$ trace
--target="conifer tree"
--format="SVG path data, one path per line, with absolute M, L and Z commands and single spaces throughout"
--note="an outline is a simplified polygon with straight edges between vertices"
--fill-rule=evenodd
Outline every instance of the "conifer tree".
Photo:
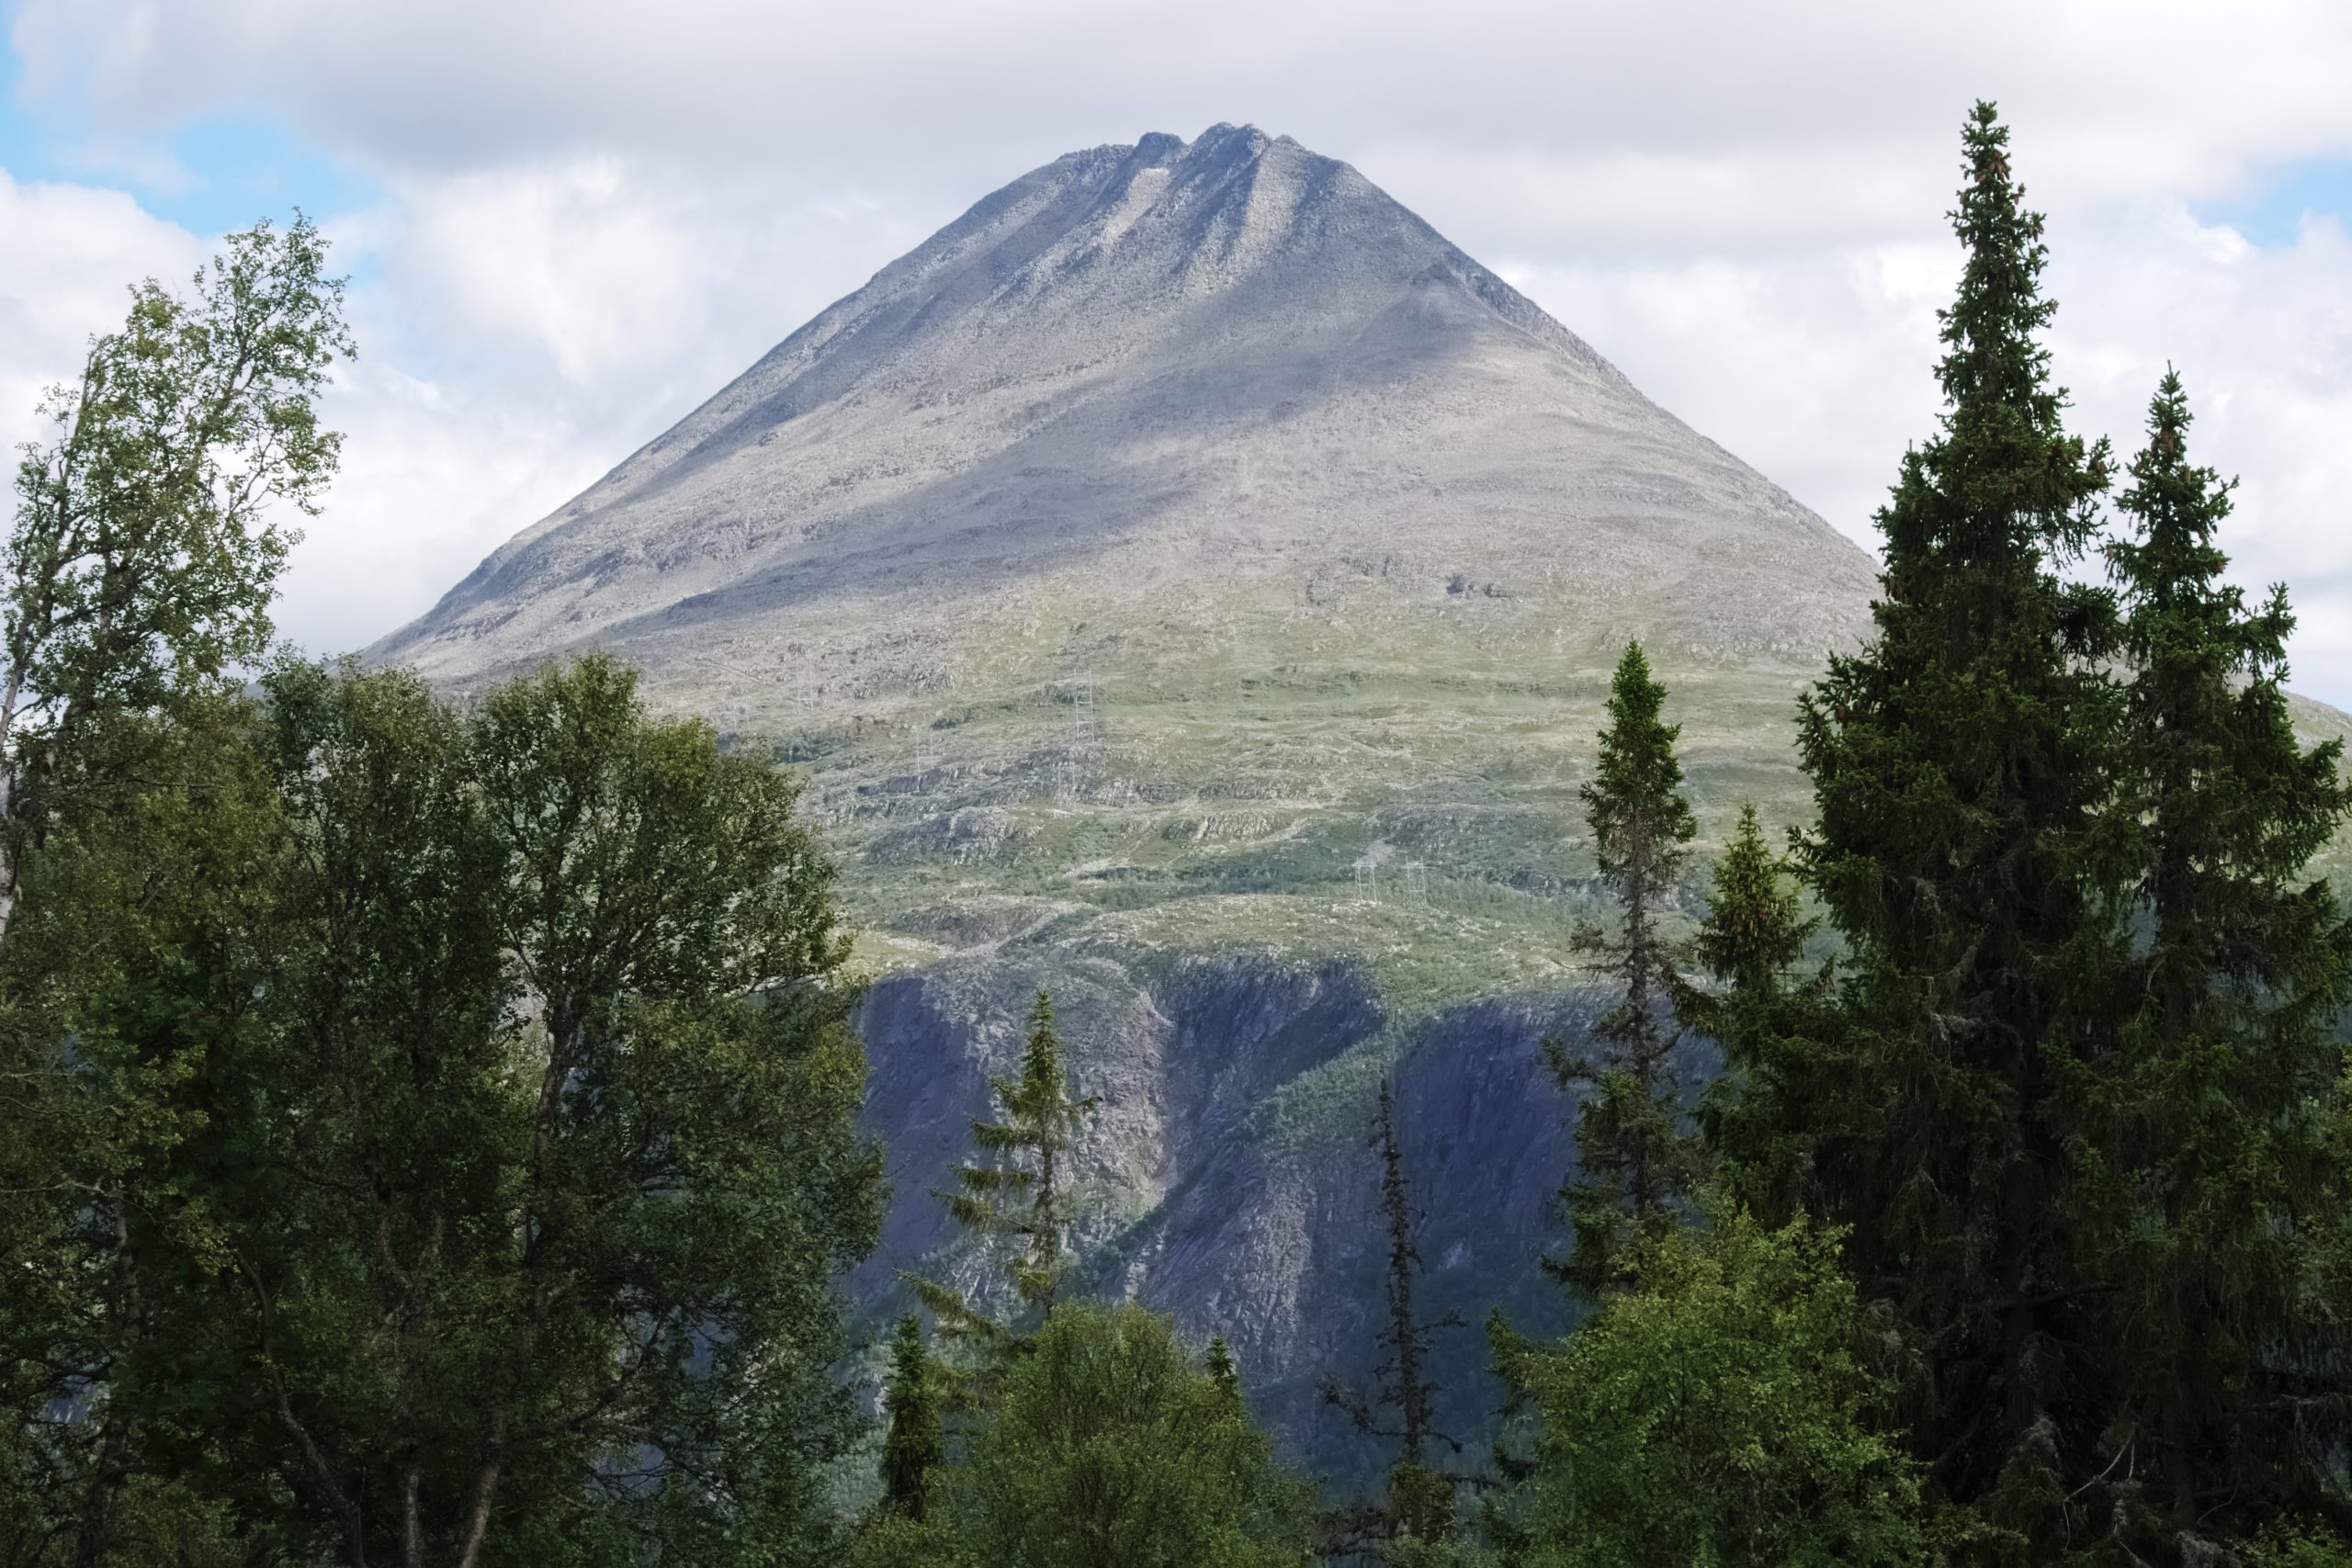
M 1719 1043 L 1726 1073 L 1702 1097 L 1700 1120 L 1713 1180 L 1769 1224 L 1783 1224 L 1803 1210 L 1810 1184 L 1811 1140 L 1825 1094 L 1823 1041 L 1828 1021 L 1826 969 L 1808 982 L 1792 983 L 1791 974 L 1817 922 L 1803 917 L 1784 863 L 1767 847 L 1753 803 L 1744 805 L 1738 827 L 1713 874 L 1708 910 L 1692 947 L 1699 965 L 1716 984 L 1713 991 L 1685 985 L 1676 995 L 1677 1015 Z
M 2068 434 L 2040 336 L 2055 309 L 2041 293 L 2043 220 L 2024 207 L 1994 107 L 1978 104 L 1963 131 L 1965 182 L 1952 220 L 1967 254 L 1955 302 L 1943 312 L 1940 431 L 1905 457 L 1882 525 L 1885 562 L 1872 638 L 1860 653 L 1838 657 L 1802 704 L 1801 759 L 1815 785 L 1818 824 L 1801 847 L 1801 865 L 1852 955 L 1836 1078 L 1849 1100 L 1823 1181 L 1866 1293 L 1891 1303 L 1922 1363 L 1915 1438 L 1940 1485 L 2033 1540 L 2063 1534 L 2068 1495 L 2107 1462 L 2094 1323 L 2103 1282 L 2082 1274 L 2072 1151 L 2085 1133 L 2072 1083 L 2102 1019 L 2093 999 L 2111 966 L 2116 853 L 2107 797 L 2120 704 L 2100 664 L 2115 649 L 2112 595 L 2062 575 L 2093 536 L 2095 498 L 2107 483 L 2105 450 Z
M 1205 1368 L 1210 1380 L 1220 1395 L 1238 1408 L 1242 1403 L 1242 1394 L 1238 1366 L 1225 1339 L 1220 1335 L 1212 1337 L 1205 1358 Z
M 893 1342 L 891 1371 L 884 1403 L 888 1423 L 880 1464 L 885 1507 L 915 1521 L 922 1521 L 927 1513 L 934 1478 L 946 1458 L 938 1384 L 917 1315 L 910 1312 L 899 1318 Z
M 1424 1320 L 1413 1300 L 1416 1280 L 1422 1267 L 1417 1237 L 1418 1220 L 1404 1170 L 1392 1082 L 1385 1076 L 1380 1084 L 1374 1136 L 1381 1165 L 1380 1211 L 1387 1250 L 1385 1276 L 1386 1320 L 1378 1337 L 1383 1352 L 1374 1393 L 1370 1399 L 1327 1378 L 1321 1386 L 1326 1402 L 1347 1413 L 1359 1431 L 1397 1442 L 1396 1457 L 1389 1471 L 1389 1497 L 1377 1510 L 1342 1512 L 1337 1534 L 1358 1541 L 1367 1535 L 1437 1540 L 1452 1522 L 1454 1480 L 1430 1464 L 1430 1450 L 1441 1443 L 1458 1455 L 1462 1445 L 1435 1427 L 1434 1401 L 1438 1387 L 1428 1371 L 1431 1337 L 1440 1328 L 1466 1326 L 1457 1313 Z M 1396 1413 L 1393 1424 L 1379 1414 L 1384 1407 Z
M 1714 872 L 1707 915 L 1693 947 L 1702 966 L 1725 985 L 1729 996 L 1739 998 L 1769 998 L 1781 993 L 1788 969 L 1801 957 L 1815 923 L 1800 917 L 1798 894 L 1788 886 L 1786 869 L 1766 845 L 1754 805 L 1745 802 L 1735 835 Z
M 2135 900 L 2148 940 L 2123 979 L 2130 1021 L 2109 1074 L 2104 1268 L 2120 1289 L 2112 1347 L 2135 1435 L 2154 1459 L 2171 1533 L 2247 1525 L 2313 1501 L 2312 1486 L 2346 1438 L 2340 1410 L 2352 1391 L 2303 1292 L 2314 1226 L 2346 1203 L 2347 1172 L 2327 1156 L 2324 1113 L 2342 1056 L 2325 1034 L 2346 998 L 2352 929 L 2309 865 L 2352 805 L 2338 772 L 2341 742 L 2301 748 L 2285 703 L 2286 638 L 2295 624 L 2282 587 L 2256 607 L 2221 578 L 2228 560 L 2214 542 L 2233 487 L 2188 457 L 2189 411 L 2179 376 L 2167 371 L 2150 407 L 2147 445 L 2129 468 L 2132 484 L 2119 499 L 2133 531 L 2109 546 L 2110 570 L 2124 596 L 2123 646 L 2131 671 L 2124 814 L 2142 825 Z
M 959 1190 L 940 1195 L 959 1224 L 984 1236 L 1012 1238 L 1016 1247 L 1006 1261 L 1018 1304 L 1042 1319 L 1051 1315 L 1064 1263 L 1064 1245 L 1069 1223 L 1065 1162 L 1080 1122 L 1099 1102 L 1071 1094 L 1049 994 L 1040 988 L 1031 1010 L 1021 1070 L 1017 1077 L 991 1078 L 1004 1120 L 972 1122 L 975 1144 L 992 1162 L 955 1167 Z M 933 1280 L 906 1276 L 921 1300 L 935 1314 L 944 1330 L 994 1340 L 1005 1330 L 956 1291 Z
M 1592 1056 L 1576 1055 L 1557 1038 L 1545 1041 L 1546 1058 L 1563 1087 L 1579 1094 L 1576 1129 L 1580 1174 L 1563 1191 L 1576 1235 L 1569 1258 L 1544 1260 L 1547 1270 L 1590 1296 L 1605 1289 L 1627 1235 L 1670 1217 L 1695 1172 L 1695 1145 L 1682 1129 L 1681 1083 L 1670 1057 L 1678 1038 L 1668 1004 L 1678 984 L 1672 949 L 1660 923 L 1696 831 L 1673 746 L 1680 727 L 1663 722 L 1664 686 L 1654 680 L 1641 647 L 1629 642 L 1614 673 L 1595 776 L 1582 790 L 1601 880 L 1615 897 L 1620 916 L 1614 936 L 1588 931 L 1581 941 L 1623 987 L 1621 998 L 1593 1027 L 1599 1048 Z

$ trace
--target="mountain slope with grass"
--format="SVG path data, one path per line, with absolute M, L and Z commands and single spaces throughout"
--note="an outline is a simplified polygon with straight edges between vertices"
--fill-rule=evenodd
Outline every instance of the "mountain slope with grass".
M 1648 400 L 1591 348 L 1348 166 L 1248 127 L 1075 152 L 1009 184 L 792 335 L 680 424 L 494 553 L 426 615 L 368 651 L 463 691 L 571 649 L 610 648 L 639 663 L 658 703 L 707 715 L 740 745 L 774 748 L 840 855 L 877 984 L 866 1007 L 873 1108 L 898 1188 L 882 1256 L 855 1280 L 867 1306 L 895 1309 L 898 1266 L 983 1285 L 931 1196 L 1017 1049 L 1034 988 L 1053 989 L 1080 1089 L 1103 1100 L 1080 1147 L 1084 1268 L 1095 1289 L 1136 1295 L 1232 1342 L 1264 1408 L 1314 1462 L 1355 1474 L 1385 1462 L 1318 1403 L 1317 1373 L 1362 1370 L 1379 1303 L 1370 1119 L 1379 1077 L 1393 1072 L 1435 1311 L 1502 1305 L 1537 1327 L 1562 1319 L 1557 1291 L 1534 1275 L 1570 1149 L 1536 1042 L 1584 1015 L 1571 927 L 1600 911 L 1578 802 L 1616 653 L 1638 636 L 1669 687 L 1706 857 L 1752 798 L 1777 829 L 1804 808 L 1790 743 L 1797 689 L 1867 626 L 1870 558 L 1769 481 Z M 1440 1347 L 1447 1420 L 1475 1428 L 1493 1405 L 1480 1335 Z

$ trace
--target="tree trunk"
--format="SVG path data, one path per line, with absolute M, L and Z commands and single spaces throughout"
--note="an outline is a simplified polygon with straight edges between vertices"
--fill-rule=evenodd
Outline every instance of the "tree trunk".
M 98 1460 L 83 1509 L 75 1543 L 75 1568 L 98 1568 L 111 1550 L 116 1505 L 129 1474 L 129 1417 L 110 1396 L 106 1403 Z M 138 1338 L 143 1321 L 143 1300 L 125 1213 L 119 1203 L 113 1217 L 119 1281 L 123 1343 L 116 1356 Z
M 492 1413 L 490 1430 L 468 1508 L 466 1529 L 457 1568 L 475 1568 L 486 1540 L 496 1491 L 500 1479 L 507 1434 L 507 1414 L 503 1405 Z
M 1411 1236 L 1411 1216 L 1396 1137 L 1393 1093 L 1389 1081 L 1384 1077 L 1380 1092 L 1381 1149 L 1383 1164 L 1383 1204 L 1391 1245 L 1389 1291 L 1392 1331 L 1397 1357 L 1397 1391 L 1403 1423 L 1402 1461 L 1416 1467 L 1421 1466 L 1431 1416 L 1430 1393 L 1421 1371 L 1419 1337 L 1413 1309 L 1412 1275 L 1417 1254 Z
M 420 1458 L 413 1453 L 404 1469 L 401 1483 L 401 1568 L 424 1568 L 424 1536 L 421 1504 L 422 1466 Z
M 23 673 L 20 661 L 12 669 L 4 692 L 0 692 L 0 953 L 4 953 L 16 906 L 19 863 L 17 814 L 18 806 L 17 762 L 14 750 L 16 717 L 23 689 Z

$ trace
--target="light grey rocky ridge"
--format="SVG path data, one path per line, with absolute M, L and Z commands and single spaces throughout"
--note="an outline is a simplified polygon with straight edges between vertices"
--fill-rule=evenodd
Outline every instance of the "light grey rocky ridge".
M 1190 144 L 1166 134 L 1069 155 L 1009 185 L 790 336 L 729 387 L 576 499 L 498 549 L 426 615 L 370 650 L 441 678 L 468 678 L 578 644 L 639 649 L 659 677 L 667 658 L 723 658 L 736 681 L 847 687 L 860 694 L 953 684 L 973 643 L 1021 624 L 1040 595 L 1067 596 L 1102 616 L 1161 624 L 1182 644 L 1257 593 L 1294 602 L 1317 576 L 1374 557 L 1383 580 L 1419 595 L 1466 573 L 1478 590 L 1571 601 L 1603 642 L 1634 625 L 1679 649 L 1813 661 L 1854 626 L 1872 580 L 1865 555 L 1782 491 L 1648 401 L 1589 346 L 1347 165 L 1246 127 L 1217 126 Z

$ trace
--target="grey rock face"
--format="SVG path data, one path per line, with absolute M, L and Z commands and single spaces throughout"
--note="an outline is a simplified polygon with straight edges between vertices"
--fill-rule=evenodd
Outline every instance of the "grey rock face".
M 1340 1479 L 1376 1474 L 1388 1460 L 1322 1404 L 1323 1377 L 1372 1387 L 1385 1243 L 1376 1208 L 1378 1170 L 1363 1108 L 1273 1135 L 1254 1115 L 1282 1086 L 1363 1050 L 1390 1021 L 1361 966 L 1332 961 L 1307 969 L 1247 954 L 1185 959 L 1128 985 L 1074 985 L 1066 958 L 1049 953 L 1032 974 L 1055 980 L 1062 1022 L 1080 1053 L 1073 1074 L 1105 1107 L 1078 1155 L 1087 1290 L 1151 1302 L 1199 1339 L 1225 1335 L 1251 1373 L 1254 1404 L 1311 1462 Z M 1409 1029 L 1394 1061 L 1404 1160 L 1422 1219 L 1420 1305 L 1428 1320 L 1458 1314 L 1463 1325 L 1435 1338 L 1442 1425 L 1472 1440 L 1490 1431 L 1498 1398 L 1482 1323 L 1498 1306 L 1528 1332 L 1555 1331 L 1567 1321 L 1565 1300 L 1532 1262 L 1562 1239 L 1551 1223 L 1552 1198 L 1574 1158 L 1564 1120 L 1570 1108 L 1544 1070 L 1538 1042 L 1548 1028 L 1575 1027 L 1587 1011 L 1569 997 L 1519 997 L 1452 1008 Z M 880 1255 L 852 1280 L 852 1293 L 878 1311 L 893 1300 L 893 1269 L 920 1258 L 986 1298 L 996 1282 L 956 1240 L 924 1183 L 969 1153 L 968 1119 L 987 1112 L 986 1074 L 1014 1071 L 1020 1042 L 1003 1012 L 975 1017 L 952 999 L 1014 989 L 1005 964 L 955 960 L 881 982 L 869 999 L 865 1026 L 873 1065 L 868 1122 L 886 1143 L 899 1186 Z
M 1854 628 L 1872 580 L 1863 554 L 1761 478 L 1649 402 L 1590 348 L 1345 164 L 1248 128 L 1218 126 L 1190 144 L 1167 135 L 1069 155 L 1011 184 L 786 339 L 726 389 L 575 500 L 498 549 L 427 615 L 371 651 L 454 681 L 586 642 L 639 651 L 657 683 L 688 691 L 769 687 L 779 706 L 823 688 L 822 708 L 877 707 L 1001 661 L 1046 598 L 1183 645 L 1262 595 L 1288 609 L 1344 595 L 1378 601 L 1468 593 L 1575 606 L 1581 634 L 1607 640 L 1633 624 L 1666 643 L 1736 658 L 1774 653 L 1806 665 Z

